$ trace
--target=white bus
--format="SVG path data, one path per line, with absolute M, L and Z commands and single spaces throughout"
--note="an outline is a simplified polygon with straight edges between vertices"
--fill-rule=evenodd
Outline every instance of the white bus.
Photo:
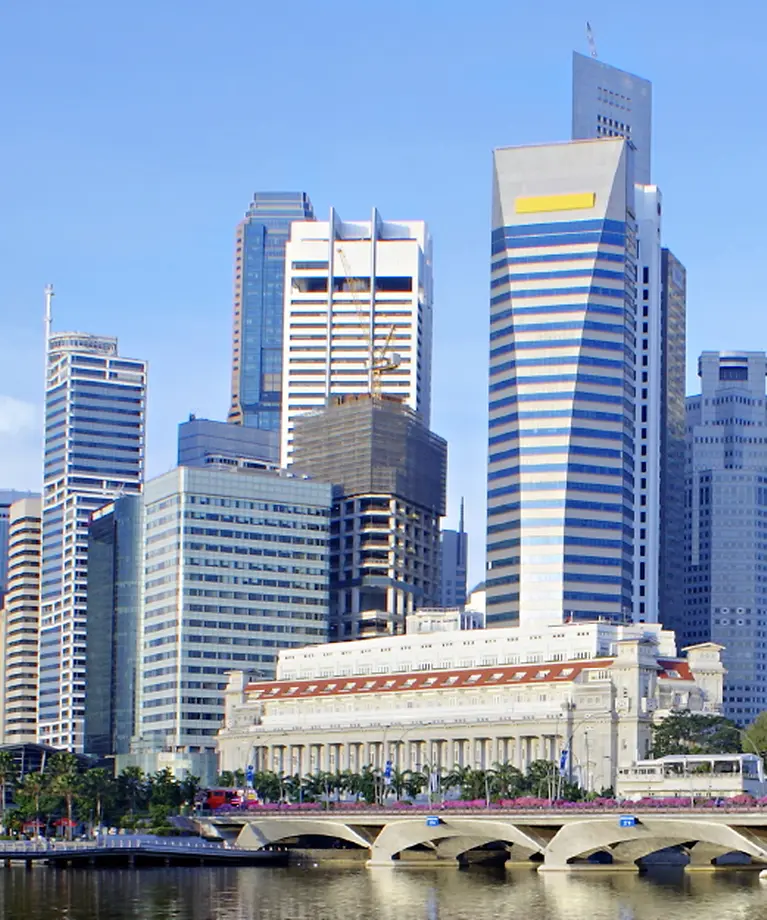
M 657 798 L 673 797 L 728 798 L 743 794 L 749 794 L 757 798 L 767 795 L 764 766 L 761 756 L 754 754 L 700 755 L 669 755 L 658 759 L 637 761 L 629 767 L 617 769 L 616 796 L 635 801 L 646 797 Z

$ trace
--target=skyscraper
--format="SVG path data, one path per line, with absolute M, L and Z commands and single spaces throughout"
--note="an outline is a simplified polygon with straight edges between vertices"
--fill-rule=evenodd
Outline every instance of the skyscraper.
M 767 399 L 764 394 L 767 357 L 764 352 L 704 352 L 699 359 L 701 394 L 687 398 L 686 531 L 685 609 L 682 621 L 676 623 L 680 646 L 711 640 L 724 646 L 723 661 L 727 670 L 724 691 L 724 714 L 741 724 L 747 724 L 767 708 L 767 632 L 767 579 L 764 574 L 767 555 Z
M 286 312 L 283 360 L 283 410 L 280 461 L 287 466 L 291 461 L 293 423 L 298 414 L 323 408 L 331 396 L 368 394 L 374 388 L 371 364 L 388 368 L 380 378 L 380 392 L 400 398 L 429 427 L 431 400 L 432 328 L 432 261 L 430 236 L 424 221 L 387 221 L 374 208 L 370 221 L 343 221 L 332 208 L 328 221 L 293 224 L 286 250 Z
M 440 555 L 441 579 L 441 589 L 440 606 L 445 607 L 463 607 L 467 598 L 467 583 L 468 537 L 464 528 L 464 507 L 462 498 L 461 503 L 459 526 L 458 530 L 441 530 L 441 551 Z
M 447 449 L 445 440 L 429 431 L 417 414 L 395 397 L 362 395 L 332 398 L 324 410 L 296 417 L 294 466 L 299 473 L 334 484 L 331 532 L 331 639 L 353 639 L 405 631 L 405 617 L 420 606 L 432 606 L 440 600 L 439 520 L 445 511 Z
M 35 742 L 37 733 L 38 652 L 40 606 L 41 518 L 41 500 L 39 496 L 15 501 L 10 507 L 8 546 L 8 578 L 5 602 L 4 721 L 5 743 Z
M 573 52 L 573 70 L 572 139 L 579 140 L 607 137 L 622 137 L 631 142 L 635 148 L 634 163 L 634 180 L 641 184 L 649 184 L 651 180 L 651 125 L 652 87 L 649 81 L 606 64 L 596 59 Z
M 0 609 L 2 605 L 7 579 L 9 524 L 12 504 L 16 501 L 25 498 L 39 497 L 30 492 L 24 492 L 12 490 L 0 490 Z
M 205 466 L 211 464 L 220 465 L 228 462 L 233 465 L 245 461 L 256 461 L 264 467 L 277 466 L 279 462 L 279 431 L 253 428 L 190 416 L 189 420 L 178 425 L 178 466 Z
M 633 585 L 636 248 L 633 191 L 632 151 L 622 138 L 495 150 L 494 165 L 491 302 L 487 576 L 487 625 L 533 625 L 599 617 L 620 620 L 631 614 Z
M 136 726 L 136 708 L 138 696 L 139 654 L 143 560 L 142 499 L 140 495 L 127 495 L 116 499 L 93 513 L 90 523 L 88 544 L 86 668 L 88 690 L 85 701 L 84 748 L 86 753 L 103 757 L 128 753 Z
M 661 251 L 661 393 L 660 456 L 660 532 L 659 621 L 667 628 L 674 630 L 684 608 L 685 536 L 685 451 L 686 421 L 685 414 L 686 328 L 686 269 L 668 248 Z
M 215 740 L 223 717 L 223 692 L 229 671 L 240 668 L 268 677 L 274 676 L 278 650 L 327 641 L 328 623 L 330 485 L 274 472 L 241 469 L 178 467 L 147 482 L 144 492 L 144 538 L 142 624 L 140 643 L 137 742 L 117 765 L 138 764 L 149 773 L 169 766 L 179 778 L 194 773 L 208 784 L 216 780 Z
M 660 190 L 651 182 L 651 137 L 652 87 L 648 81 L 576 52 L 573 59 L 573 139 L 623 137 L 632 145 L 634 156 L 634 212 L 637 223 L 637 319 L 636 374 L 637 402 L 635 458 L 636 513 L 634 538 L 635 560 L 633 611 L 635 618 L 669 624 L 681 609 L 682 576 L 679 566 L 684 527 L 682 496 L 682 452 L 685 363 L 685 314 L 684 267 L 661 246 L 662 202 Z
M 289 235 L 291 222 L 312 220 L 314 215 L 312 205 L 307 194 L 302 192 L 256 192 L 244 219 L 238 225 L 236 233 L 233 324 L 232 394 L 229 415 L 230 422 L 278 432 L 280 427 L 285 258 L 285 246 Z
M 117 339 L 81 333 L 58 333 L 48 336 L 45 407 L 39 691 L 39 740 L 54 746 L 82 751 L 85 684 L 88 523 L 90 515 L 113 497 L 141 492 L 144 469 L 146 362 L 119 356 Z

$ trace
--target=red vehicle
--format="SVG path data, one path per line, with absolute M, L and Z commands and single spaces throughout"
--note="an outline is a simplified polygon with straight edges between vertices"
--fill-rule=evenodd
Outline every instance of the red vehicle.
M 238 807 L 248 804 L 257 803 L 258 799 L 257 794 L 251 789 L 246 790 L 234 788 L 223 788 L 219 787 L 206 790 L 200 793 L 198 804 L 202 807 L 206 809 L 214 810 L 226 805 L 234 807 Z

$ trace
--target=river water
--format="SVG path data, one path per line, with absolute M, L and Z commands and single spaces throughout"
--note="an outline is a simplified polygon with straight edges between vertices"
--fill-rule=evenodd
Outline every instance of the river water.
M 442 869 L 354 870 L 326 869 L 198 868 L 122 870 L 57 870 L 41 867 L 28 871 L 16 867 L 0 870 L 0 919 L 5 920 L 494 920 L 507 917 L 516 920 L 758 920 L 767 920 L 767 883 L 759 881 L 756 872 L 634 875 L 607 871 L 585 875 L 550 873 Z

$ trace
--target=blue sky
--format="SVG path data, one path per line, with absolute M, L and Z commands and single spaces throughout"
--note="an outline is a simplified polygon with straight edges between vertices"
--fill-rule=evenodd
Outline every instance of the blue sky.
M 688 267 L 688 391 L 696 387 L 695 359 L 703 348 L 766 348 L 762 275 L 767 187 L 764 177 L 767 13 L 757 2 L 707 8 L 699 3 L 503 2 L 295 0 L 286 3 L 135 0 L 129 4 L 12 0 L 0 12 L 0 84 L 3 88 L 0 158 L 0 487 L 39 488 L 42 378 L 42 289 L 49 280 L 56 286 L 55 326 L 119 336 L 122 353 L 150 359 L 148 475 L 160 473 L 175 463 L 175 425 L 190 413 L 223 419 L 228 408 L 233 230 L 255 189 L 306 189 L 321 216 L 333 204 L 348 219 L 366 216 L 374 204 L 390 219 L 426 219 L 434 237 L 436 293 L 433 428 L 450 441 L 448 525 L 456 522 L 460 494 L 466 495 L 473 580 L 482 577 L 485 489 L 488 281 L 491 149 L 496 147 L 569 138 L 571 52 L 586 51 L 584 20 L 592 22 L 601 59 L 652 80 L 654 87 L 654 178 L 664 193 L 664 240 Z

